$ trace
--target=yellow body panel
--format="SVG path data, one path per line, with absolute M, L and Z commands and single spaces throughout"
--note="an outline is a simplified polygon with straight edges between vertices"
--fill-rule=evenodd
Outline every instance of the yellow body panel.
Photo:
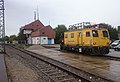
M 64 41 L 66 45 L 73 46 L 78 43 L 78 36 L 77 38 L 78 34 L 77 32 L 67 32 L 64 34 L 68 34 L 68 38 L 65 38 Z M 71 38 L 71 34 L 74 33 L 74 38 Z
M 109 35 L 109 33 L 108 35 L 108 37 L 104 37 L 103 35 L 103 31 L 105 31 L 105 34 L 107 32 L 108 33 L 108 32 L 107 29 L 99 28 L 88 28 L 86 29 L 79 30 L 73 31 L 69 31 L 64 33 L 64 36 L 67 36 L 65 37 L 64 38 L 64 44 L 67 46 L 78 46 L 76 45 L 83 46 L 108 46 L 109 42 L 109 38 L 110 40 Z M 93 30 L 97 31 L 98 33 L 98 37 L 93 37 Z M 72 36 L 73 33 L 74 35 L 74 37 L 70 37 Z

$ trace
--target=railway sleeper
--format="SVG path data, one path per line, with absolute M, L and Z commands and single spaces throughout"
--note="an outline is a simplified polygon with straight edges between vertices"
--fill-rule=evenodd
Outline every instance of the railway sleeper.
M 53 73 L 58 71 L 56 70 L 46 70 L 48 71 L 43 71 L 48 74 Z
M 40 70 L 45 69 L 49 69 L 51 67 L 47 66 L 39 66 L 39 69 L 42 69 Z M 38 67 L 38 66 L 37 65 L 37 67 Z
M 64 79 L 58 81 L 60 82 L 75 82 L 77 80 L 74 78 L 68 78 Z
M 68 78 L 72 78 L 68 75 L 61 75 L 53 77 L 58 80 L 62 80 Z
M 53 66 L 45 64 L 39 64 L 40 67 L 42 68 L 46 67 L 44 68 L 53 68 Z
M 56 69 L 54 68 L 42 68 L 41 71 L 46 71 Z
M 62 75 L 68 75 L 66 73 L 62 72 L 56 72 L 48 75 L 51 75 L 49 76 L 56 77 Z

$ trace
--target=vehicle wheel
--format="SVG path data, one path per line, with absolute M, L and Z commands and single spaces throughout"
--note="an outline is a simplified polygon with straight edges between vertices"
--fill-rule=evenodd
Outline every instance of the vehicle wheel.
M 114 49 L 114 51 L 117 51 L 117 49 Z
M 64 48 L 63 47 L 65 46 L 61 45 L 60 44 L 60 49 L 63 50 Z

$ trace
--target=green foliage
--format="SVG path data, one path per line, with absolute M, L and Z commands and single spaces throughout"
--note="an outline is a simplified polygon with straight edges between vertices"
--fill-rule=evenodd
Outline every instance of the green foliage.
M 67 29 L 65 25 L 59 25 L 54 29 L 56 34 L 55 43 L 58 44 L 60 43 L 62 38 L 61 38 L 65 31 L 67 31 Z
M 7 41 L 9 41 L 9 37 L 7 36 L 5 36 L 4 40 Z
M 118 38 L 118 33 L 117 29 L 108 24 L 102 23 L 101 22 L 102 27 L 108 29 L 110 35 L 110 39 L 113 40 L 119 39 Z
M 24 33 L 23 35 L 23 30 L 21 30 L 18 35 L 18 41 L 19 43 L 23 43 L 23 44 L 27 42 L 26 40 L 28 39 L 26 37 Z
M 17 40 L 17 36 L 15 35 L 11 35 L 9 38 L 9 42 L 12 43 L 12 41 L 16 41 Z

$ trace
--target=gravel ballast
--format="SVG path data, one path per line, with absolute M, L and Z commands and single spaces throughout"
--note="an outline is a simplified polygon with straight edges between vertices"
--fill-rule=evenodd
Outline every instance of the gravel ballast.
M 24 63 L 17 59 L 13 57 L 11 57 L 7 55 L 6 54 L 5 59 L 7 67 L 7 68 L 9 79 L 11 79 L 11 82 L 41 82 L 39 81 L 38 80 L 38 76 L 30 67 L 25 65 Z

